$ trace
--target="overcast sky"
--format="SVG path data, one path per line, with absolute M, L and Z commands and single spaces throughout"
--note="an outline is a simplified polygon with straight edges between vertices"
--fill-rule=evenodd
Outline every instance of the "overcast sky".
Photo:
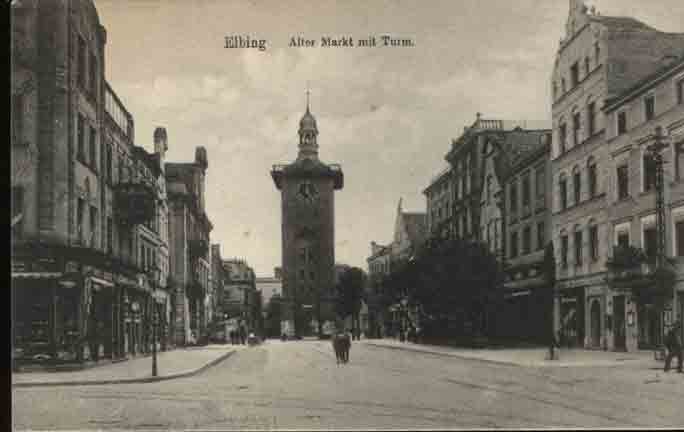
M 254 1 L 96 0 L 101 22 L 107 29 L 106 76 L 135 119 L 137 144 L 152 149 L 152 136 L 155 126 L 166 126 L 169 138 L 168 162 L 193 161 L 195 146 L 206 146 L 209 160 L 206 193 L 207 212 L 214 225 L 210 242 L 221 244 L 222 257 L 245 257 L 259 275 L 269 275 L 281 263 L 280 196 L 270 177 L 271 164 L 291 162 L 297 155 L 297 127 L 305 108 L 305 90 L 310 80 L 312 109 L 319 126 L 319 156 L 324 162 L 342 164 L 346 187 L 336 193 L 336 261 L 365 268 L 371 241 L 391 242 L 396 206 L 402 196 L 405 210 L 426 211 L 423 190 L 435 174 L 445 166 L 444 154 L 479 110 L 487 118 L 550 120 L 550 73 L 568 11 L 568 0 L 358 1 Z M 679 0 L 641 1 L 629 0 L 592 0 L 601 15 L 630 15 L 664 31 L 684 32 L 684 3 Z M 324 36 L 350 36 L 355 39 L 384 34 L 413 39 L 415 47 L 375 48 L 288 48 L 291 36 L 320 40 Z M 225 48 L 224 36 L 238 35 L 267 40 L 267 51 Z

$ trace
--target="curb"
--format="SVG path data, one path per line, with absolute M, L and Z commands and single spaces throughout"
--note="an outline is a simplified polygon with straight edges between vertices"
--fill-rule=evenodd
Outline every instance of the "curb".
M 447 353 L 432 351 L 424 349 L 417 349 L 400 347 L 366 342 L 367 345 L 375 347 L 399 350 L 410 351 L 439 356 L 460 358 L 458 359 L 494 364 L 531 368 L 529 367 L 549 367 L 553 368 L 574 367 L 613 367 L 626 363 L 624 362 L 617 362 L 591 365 L 584 363 L 580 364 L 552 363 L 546 359 L 544 363 L 518 363 L 510 361 L 486 359 L 461 355 L 457 353 Z M 641 359 L 633 359 L 637 362 Z
M 152 377 L 130 378 L 103 380 L 66 381 L 44 382 L 34 382 L 12 383 L 12 387 L 37 387 L 60 386 L 95 385 L 122 384 L 139 383 L 146 383 L 164 381 L 174 379 L 194 376 L 212 367 L 225 360 L 238 351 L 232 350 L 194 370 L 185 371 L 162 376 Z

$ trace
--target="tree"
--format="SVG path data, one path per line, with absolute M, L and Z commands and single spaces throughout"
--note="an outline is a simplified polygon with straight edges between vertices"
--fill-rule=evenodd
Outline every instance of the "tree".
M 395 298 L 408 297 L 409 304 L 421 311 L 421 318 L 425 323 L 423 327 L 426 333 L 441 333 L 455 320 L 463 325 L 467 322 L 474 323 L 475 334 L 486 332 L 486 306 L 492 302 L 497 301 L 501 291 L 500 287 L 503 281 L 503 270 L 495 255 L 483 244 L 469 239 L 455 238 L 431 238 L 416 256 L 400 264 L 387 281 Z
M 342 320 L 351 315 L 352 319 L 352 326 L 355 331 L 360 330 L 359 317 L 364 291 L 366 280 L 366 276 L 363 270 L 357 267 L 350 267 L 341 274 L 337 287 L 337 299 L 335 305 L 335 310 L 337 314 Z

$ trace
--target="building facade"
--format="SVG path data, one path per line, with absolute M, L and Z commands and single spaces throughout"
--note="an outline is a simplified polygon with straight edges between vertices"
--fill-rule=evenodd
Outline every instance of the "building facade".
M 287 334 L 305 335 L 315 333 L 309 327 L 309 323 L 316 322 L 316 331 L 321 337 L 323 322 L 334 321 L 333 299 L 334 295 L 335 234 L 334 229 L 334 192 L 343 188 L 343 172 L 338 164 L 324 164 L 318 157 L 318 132 L 316 121 L 307 104 L 307 110 L 299 124 L 299 155 L 291 165 L 274 165 L 271 175 L 277 188 L 281 192 L 282 226 L 283 310 L 284 330 Z
M 654 64 L 655 72 L 607 102 L 603 109 L 606 117 L 606 142 L 610 149 L 609 161 L 610 173 L 607 214 L 609 227 L 609 243 L 612 247 L 610 256 L 614 258 L 616 248 L 631 246 L 642 249 L 648 260 L 632 280 L 615 277 L 611 280 L 608 302 L 612 306 L 613 326 L 607 346 L 620 350 L 630 350 L 659 347 L 663 342 L 662 337 L 669 329 L 675 318 L 682 319 L 682 304 L 684 285 L 684 209 L 684 42 L 680 57 L 666 58 L 664 63 Z M 665 256 L 673 258 L 673 269 L 676 275 L 673 292 L 658 292 L 656 281 L 647 277 L 653 273 L 658 246 L 656 207 L 656 167 L 649 148 L 657 139 L 666 146 L 659 151 L 663 155 Z M 657 136 L 657 127 L 661 127 L 661 136 Z
M 261 309 L 259 303 L 261 297 L 257 293 L 255 272 L 244 259 L 233 258 L 233 259 L 223 261 L 223 266 L 227 275 L 227 283 L 222 294 L 223 310 L 228 319 L 233 319 L 244 324 L 250 330 L 254 330 L 258 321 L 257 310 Z
M 612 295 L 606 281 L 606 261 L 611 249 L 611 229 L 608 219 L 610 164 L 610 147 L 606 142 L 609 125 L 602 109 L 605 103 L 648 75 L 664 57 L 681 51 L 682 35 L 660 32 L 633 18 L 603 16 L 594 10 L 589 10 L 580 0 L 571 0 L 565 35 L 558 48 L 551 81 L 553 138 L 551 154 L 553 177 L 553 239 L 557 265 L 556 327 L 568 345 L 599 349 L 614 348 Z
M 502 192 L 500 201 L 504 220 L 503 228 L 504 250 L 502 257 L 505 264 L 506 274 L 503 290 L 503 304 L 496 317 L 496 334 L 500 339 L 546 344 L 553 329 L 552 317 L 553 307 L 553 289 L 544 273 L 545 249 L 550 242 L 551 224 L 551 165 L 549 155 L 551 140 L 551 130 L 536 131 L 512 131 L 500 142 L 498 162 Z
M 453 207 L 452 201 L 453 197 L 453 189 L 452 172 L 451 167 L 447 167 L 440 172 L 430 183 L 430 184 L 423 192 L 426 198 L 427 210 L 426 214 L 427 232 L 430 235 L 434 235 L 451 228 L 451 219 Z
M 151 271 L 140 254 L 138 232 L 144 224 L 160 224 L 155 205 L 162 192 L 158 189 L 159 171 L 151 161 L 135 150 L 133 119 L 105 80 L 104 73 L 106 34 L 92 1 L 57 2 L 26 1 L 12 5 L 13 22 L 12 95 L 12 308 L 14 364 L 76 362 L 106 358 L 121 358 L 149 351 L 152 343 L 157 273 Z M 162 250 L 155 244 L 152 252 L 158 257 Z
M 206 150 L 202 147 L 196 147 L 194 163 L 166 163 L 165 167 L 169 208 L 170 282 L 173 308 L 170 315 L 174 343 L 178 345 L 193 344 L 206 335 L 206 317 L 205 302 L 209 289 L 211 272 L 209 243 L 210 233 L 213 228 L 205 209 L 205 179 L 208 163 Z

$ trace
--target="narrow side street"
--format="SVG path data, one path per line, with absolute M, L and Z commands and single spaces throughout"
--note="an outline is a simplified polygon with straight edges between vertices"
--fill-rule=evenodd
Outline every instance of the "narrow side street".
M 673 373 L 665 375 L 638 362 L 618 366 L 584 367 L 523 367 L 374 346 L 364 341 L 352 346 L 349 364 L 337 366 L 329 342 L 317 341 L 284 342 L 270 341 L 260 346 L 242 350 L 198 376 L 156 383 L 73 387 L 20 388 L 13 391 L 14 426 L 18 429 L 52 429 L 215 428 L 358 428 L 477 427 L 675 427 L 684 425 L 684 413 L 681 409 L 684 392 L 684 375 Z

